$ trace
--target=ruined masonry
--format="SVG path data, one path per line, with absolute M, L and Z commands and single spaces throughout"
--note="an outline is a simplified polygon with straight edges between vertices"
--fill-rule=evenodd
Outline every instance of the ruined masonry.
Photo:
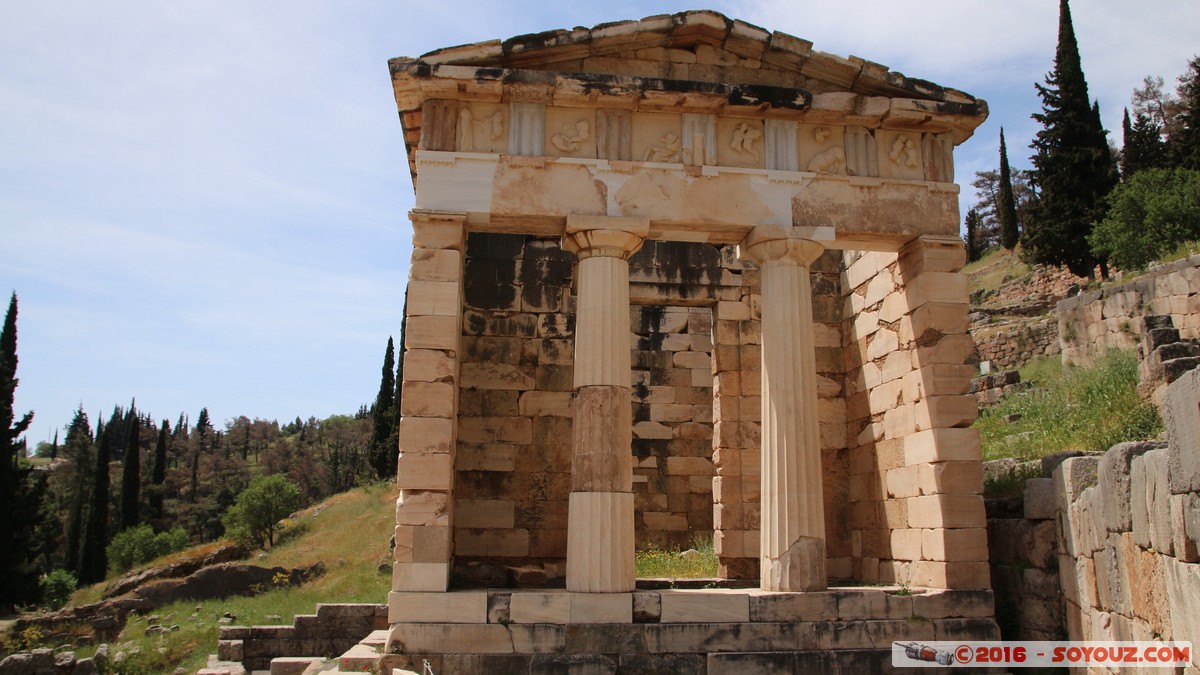
M 527 672 L 549 667 L 642 671 L 757 672 L 765 669 L 889 665 L 891 640 L 995 639 L 979 446 L 968 361 L 972 348 L 952 152 L 988 115 L 985 101 L 860 60 L 815 51 L 809 42 L 702 10 L 455 47 L 389 62 L 416 193 L 405 341 L 393 580 L 383 665 L 419 669 L 428 658 L 438 672 Z M 635 548 L 681 546 L 711 536 L 720 561 L 720 588 L 655 590 L 634 579 Z

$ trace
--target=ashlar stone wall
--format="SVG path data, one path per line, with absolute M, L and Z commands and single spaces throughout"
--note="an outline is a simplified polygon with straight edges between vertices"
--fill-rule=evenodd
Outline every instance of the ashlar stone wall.
M 1163 409 L 1167 430 L 1167 442 L 1122 443 L 1100 457 L 1079 457 L 1066 460 L 1053 474 L 1057 497 L 1058 563 L 1064 597 L 1068 634 L 1072 640 L 1187 640 L 1200 645 L 1200 401 L 1200 372 L 1194 369 L 1166 388 Z M 1193 649 L 1192 664 L 1187 672 L 1200 672 L 1200 655 Z
M 847 256 L 843 275 L 847 437 L 845 472 L 849 478 L 847 491 L 841 495 L 838 518 L 850 544 L 840 551 L 839 571 L 860 580 L 937 587 L 988 587 L 987 545 L 978 431 L 969 427 L 977 414 L 975 399 L 963 396 L 975 369 L 967 364 L 975 347 L 967 329 L 966 277 L 956 273 L 965 262 L 964 252 L 952 242 L 917 239 L 896 254 L 873 252 Z

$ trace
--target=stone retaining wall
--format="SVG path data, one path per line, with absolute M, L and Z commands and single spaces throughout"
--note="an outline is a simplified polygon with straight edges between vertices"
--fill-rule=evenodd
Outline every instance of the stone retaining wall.
M 379 604 L 319 604 L 314 615 L 297 615 L 292 625 L 250 626 L 224 626 L 219 629 L 217 657 L 222 661 L 241 662 L 248 671 L 269 669 L 272 658 L 288 656 L 337 657 L 352 647 L 372 631 L 387 628 L 387 606 Z
M 1017 321 L 1001 326 L 972 326 L 971 332 L 975 340 L 980 361 L 991 361 L 994 369 L 1002 369 L 1017 368 L 1035 357 L 1060 353 L 1059 323 L 1056 317 L 1025 322 Z
M 1024 512 L 1005 519 L 994 518 L 989 522 L 998 619 L 1006 639 L 1135 640 L 1187 640 L 1200 645 L 1200 379 L 1200 370 L 1191 370 L 1166 388 L 1162 405 L 1168 440 L 1118 444 L 1102 455 L 1069 457 L 1054 470 L 1052 479 L 1034 478 L 1026 483 Z M 1046 572 L 1056 570 L 1061 590 L 1061 630 L 1057 623 L 1057 609 L 1044 601 L 1054 594 Z M 1200 655 L 1194 649 L 1189 673 L 1200 673 Z
M 1200 254 L 1152 268 L 1146 274 L 1134 280 L 1062 300 L 1057 304 L 1058 332 L 1065 364 L 1090 364 L 1099 355 L 1112 348 L 1133 349 L 1141 342 L 1145 328 L 1142 318 L 1147 315 L 1170 315 L 1183 338 L 1200 338 Z

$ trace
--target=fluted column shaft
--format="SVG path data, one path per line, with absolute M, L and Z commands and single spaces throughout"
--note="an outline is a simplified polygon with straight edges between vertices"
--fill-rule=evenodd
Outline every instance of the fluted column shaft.
M 575 398 L 573 416 L 572 479 L 568 518 L 567 589 L 579 592 L 626 592 L 634 589 L 634 509 L 632 489 L 632 433 L 630 375 L 629 275 L 628 258 L 641 247 L 649 222 L 638 219 L 597 217 L 569 217 L 562 248 L 575 252 L 579 258 L 574 370 Z
M 762 303 L 761 396 L 761 512 L 760 581 L 762 590 L 787 591 L 823 590 L 827 585 L 825 558 L 825 532 L 811 294 L 808 265 L 824 250 L 818 243 L 793 236 L 791 228 L 758 227 L 742 242 L 741 253 L 761 266 Z

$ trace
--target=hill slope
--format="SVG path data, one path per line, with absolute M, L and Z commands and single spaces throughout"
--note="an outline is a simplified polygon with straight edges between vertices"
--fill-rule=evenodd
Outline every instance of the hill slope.
M 205 664 L 208 655 L 217 652 L 217 635 L 222 617 L 231 616 L 235 625 L 290 625 L 296 614 L 312 614 L 317 603 L 385 603 L 390 586 L 390 564 L 385 574 L 378 569 L 382 562 L 390 562 L 388 546 L 394 524 L 394 506 L 398 491 L 391 485 L 374 484 L 337 495 L 288 519 L 287 532 L 272 550 L 255 554 L 245 562 L 266 567 L 280 566 L 290 568 L 322 561 L 328 570 L 324 575 L 299 587 L 277 588 L 256 596 L 204 601 L 184 601 L 161 607 L 153 616 L 161 626 L 179 625 L 177 630 L 147 633 L 151 617 L 131 617 L 108 652 L 115 662 L 115 672 L 126 674 L 172 673 L 177 667 L 192 673 Z M 99 587 L 80 590 L 76 599 L 98 598 Z M 188 553 L 170 555 L 172 560 Z

